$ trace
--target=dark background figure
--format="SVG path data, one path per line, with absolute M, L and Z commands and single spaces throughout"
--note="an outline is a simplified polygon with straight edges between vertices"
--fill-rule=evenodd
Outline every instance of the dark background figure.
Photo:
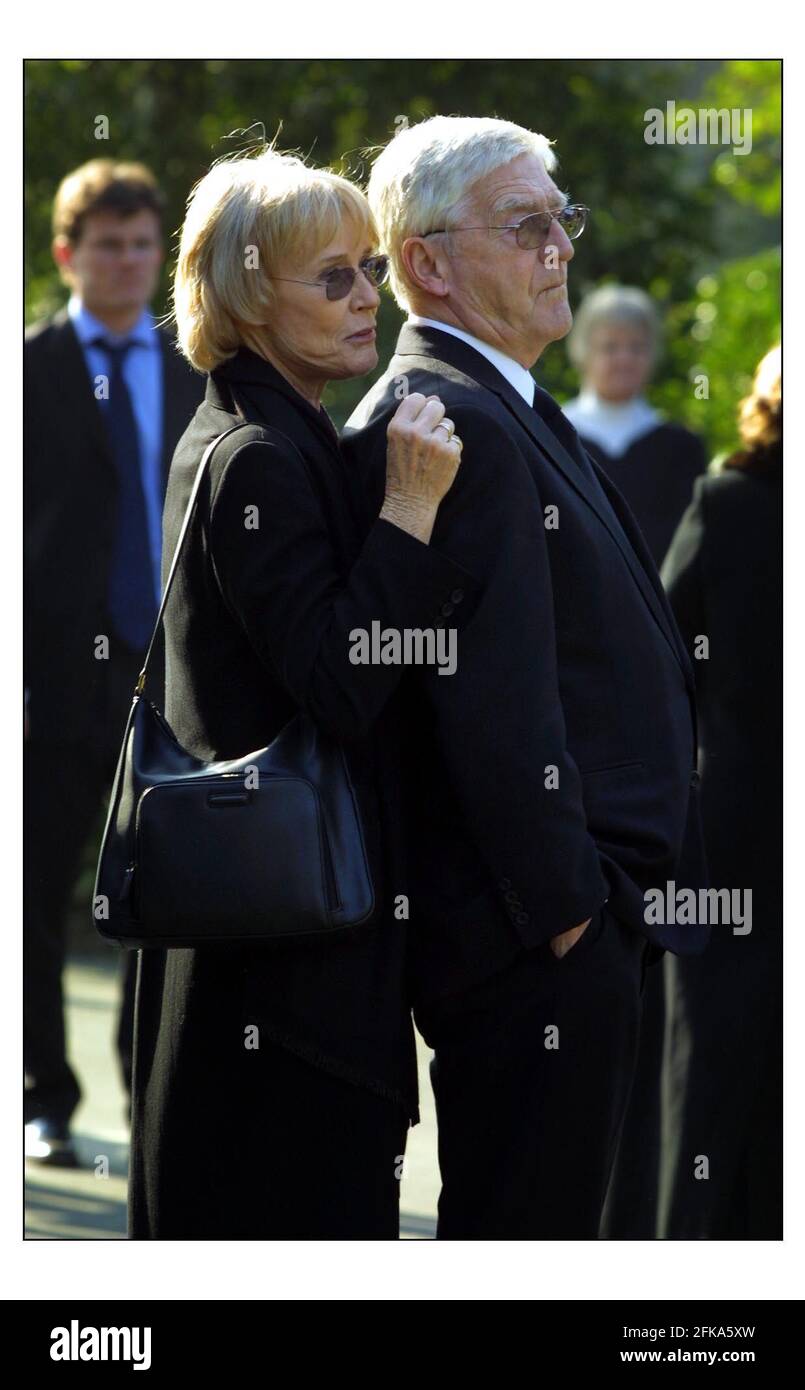
M 643 396 L 656 363 L 659 344 L 659 323 L 652 299 L 640 289 L 609 284 L 588 295 L 580 305 L 568 343 L 570 355 L 582 378 L 582 393 L 563 407 L 587 449 L 616 485 L 635 516 L 656 565 L 660 568 L 681 516 L 689 503 L 695 479 L 705 470 L 707 459 L 701 439 L 683 426 L 665 421 Z
M 736 936 L 729 926 L 714 927 L 708 949 L 698 960 L 667 959 L 667 1026 L 663 1089 L 664 1142 L 661 1169 L 659 1236 L 664 1238 L 782 1239 L 782 415 L 779 347 L 762 359 L 740 416 L 741 449 L 726 460 L 720 472 L 701 479 L 670 550 L 662 576 L 689 652 L 703 635 L 709 640 L 708 659 L 694 660 L 699 700 L 702 816 L 713 887 L 752 891 L 752 931 Z M 710 1160 L 707 1180 L 697 1175 L 695 1165 L 700 1154 Z
M 657 361 L 660 339 L 659 319 L 652 299 L 639 288 L 608 284 L 587 295 L 580 305 L 568 342 L 569 353 L 583 381 L 580 395 L 563 407 L 589 451 L 616 485 L 635 516 L 658 569 L 661 565 L 677 525 L 689 502 L 695 480 L 706 468 L 706 453 L 699 437 L 681 426 L 665 421 L 643 395 Z M 659 1090 L 664 1024 L 663 974 L 660 968 L 648 969 L 642 1003 L 641 1034 L 637 1068 L 601 1230 L 606 1238 L 652 1238 L 655 1230 L 660 1121 Z
M 203 379 L 188 368 L 148 310 L 163 256 L 161 230 L 162 198 L 154 178 L 144 166 L 96 159 L 69 174 L 58 188 L 53 215 L 53 256 L 72 295 L 66 308 L 27 331 L 25 348 L 24 619 L 25 702 L 24 803 L 25 849 L 24 1036 L 26 1155 L 50 1163 L 76 1163 L 68 1126 L 82 1091 L 67 1058 L 61 984 L 66 917 L 88 839 L 99 821 L 116 762 L 128 708 L 156 612 L 160 585 L 161 517 L 168 467 L 175 446 L 203 394 Z M 123 962 L 123 994 L 117 1042 L 124 1084 L 130 1088 L 135 953 Z

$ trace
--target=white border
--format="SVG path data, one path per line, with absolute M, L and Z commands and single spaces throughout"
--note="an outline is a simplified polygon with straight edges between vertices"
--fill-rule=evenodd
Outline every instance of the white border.
M 630 1242 L 485 1243 L 482 1248 L 423 1242 L 265 1245 L 257 1242 L 177 1243 L 21 1241 L 22 1164 L 18 1152 L 21 1063 L 20 831 L 11 787 L 4 820 L 6 947 L 3 974 L 1 1112 L 7 1119 L 0 1156 L 0 1230 L 3 1296 L 8 1299 L 94 1299 L 203 1299 L 540 1300 L 663 1299 L 678 1305 L 693 1299 L 798 1299 L 803 1295 L 802 1084 L 801 926 L 796 876 L 802 856 L 801 793 L 805 731 L 799 710 L 803 680 L 801 648 L 802 452 L 794 410 L 786 426 L 786 455 L 791 461 L 786 494 L 787 789 L 786 1120 L 786 1241 L 782 1243 Z M 519 58 L 786 57 L 794 47 L 782 24 L 749 4 L 669 5 L 574 5 L 570 11 L 511 2 L 504 11 L 442 0 L 437 7 L 309 4 L 286 20 L 275 8 L 235 9 L 228 33 L 225 10 L 207 2 L 174 11 L 148 0 L 132 9 L 39 3 L 22 24 L 19 10 L 7 30 L 2 87 L 8 156 L 16 189 L 21 187 L 21 57 L 204 57 L 209 55 L 287 57 L 486 57 L 516 53 Z M 3 720 L 18 788 L 21 667 L 20 426 L 21 377 L 18 342 L 21 234 L 13 195 L 2 222 L 7 400 L 5 541 L 0 550 L 4 581 L 6 676 L 2 686 Z M 786 372 L 790 383 L 802 380 L 796 308 L 787 317 Z M 802 232 L 801 184 L 794 170 L 786 188 L 786 225 Z M 786 91 L 801 91 L 802 60 L 787 56 Z M 800 267 L 792 249 L 785 305 L 798 295 Z

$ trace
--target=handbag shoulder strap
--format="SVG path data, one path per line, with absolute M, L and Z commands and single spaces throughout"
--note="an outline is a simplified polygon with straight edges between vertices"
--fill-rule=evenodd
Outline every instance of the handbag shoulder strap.
M 247 425 L 256 423 L 242 417 L 238 424 L 232 426 L 213 439 L 205 450 L 196 473 L 161 600 L 153 631 L 148 645 L 142 668 L 139 674 L 134 693 L 136 697 L 143 693 L 147 675 L 148 666 L 177 569 L 181 552 L 195 508 L 202 479 L 214 451 L 221 441 Z

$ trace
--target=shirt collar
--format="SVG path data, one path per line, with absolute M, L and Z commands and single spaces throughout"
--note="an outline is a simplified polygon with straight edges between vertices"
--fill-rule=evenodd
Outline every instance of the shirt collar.
M 407 322 L 416 327 L 429 326 L 459 338 L 484 356 L 523 398 L 529 406 L 533 406 L 535 389 L 535 381 L 529 372 L 519 363 L 499 350 L 463 330 L 443 322 L 410 313 Z
M 614 457 L 625 453 L 632 443 L 656 427 L 660 422 L 660 416 L 641 395 L 625 402 L 615 403 L 603 400 L 592 390 L 584 389 L 576 399 L 563 408 L 580 435 L 592 440 Z
M 131 341 L 151 350 L 159 350 L 159 339 L 157 334 L 155 321 L 150 311 L 146 307 L 130 331 L 123 335 L 114 333 L 85 307 L 79 295 L 74 293 L 69 299 L 67 311 L 73 327 L 82 345 L 86 347 L 99 337 L 103 337 L 111 343 L 127 342 Z

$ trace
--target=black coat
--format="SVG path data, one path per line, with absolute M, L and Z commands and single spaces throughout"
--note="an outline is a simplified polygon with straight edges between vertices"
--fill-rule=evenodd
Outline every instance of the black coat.
M 758 474 L 733 467 L 701 478 L 663 566 L 663 579 L 688 649 L 694 656 L 696 637 L 704 633 L 709 643 L 707 660 L 693 660 L 699 695 L 703 823 L 713 886 L 748 887 L 761 894 L 766 916 L 778 931 L 782 904 L 782 474 L 780 466 Z
M 682 633 L 692 653 L 702 635 L 708 638 L 707 658 L 694 660 L 700 704 L 702 820 L 714 888 L 751 893 L 751 932 L 737 936 L 725 928 L 715 931 L 710 948 L 701 960 L 676 961 L 666 975 L 666 1042 L 662 1093 L 664 1126 L 676 1141 L 663 1150 L 660 1167 L 658 1236 L 667 1239 L 781 1239 L 783 1234 L 783 998 L 782 517 L 781 449 L 751 455 L 752 472 L 730 467 L 700 479 L 662 570 Z M 692 1180 L 692 1155 L 708 1153 L 712 1177 L 705 1183 Z
M 136 1003 L 130 1232 L 141 1237 L 161 1227 L 164 1211 L 204 1202 L 216 1145 L 248 1123 L 253 1142 L 276 1143 L 264 1100 L 255 1095 L 243 1043 L 244 1027 L 257 1024 L 262 1039 L 281 1044 L 319 1067 L 387 1098 L 418 1119 L 415 1046 L 405 983 L 405 921 L 395 917 L 394 898 L 406 890 L 400 843 L 395 692 L 402 668 L 351 664 L 349 632 L 356 627 L 426 627 L 460 584 L 470 596 L 476 585 L 461 567 L 378 516 L 364 539 L 351 512 L 336 432 L 325 413 L 314 410 L 267 362 L 244 348 L 210 377 L 206 397 L 174 456 L 165 506 L 163 576 L 170 563 L 195 473 L 207 443 L 237 421 L 232 393 L 254 426 L 215 452 L 205 478 L 166 612 L 167 718 L 184 747 L 204 759 L 231 758 L 265 746 L 300 708 L 343 741 L 359 789 L 377 901 L 373 920 L 346 939 L 220 946 L 200 950 L 142 951 Z M 194 1148 L 200 1105 L 204 1110 L 205 1151 Z M 259 528 L 245 528 L 246 508 L 256 508 Z
M 437 517 L 433 541 L 485 586 L 478 608 L 458 638 L 458 672 L 442 679 L 426 668 L 412 676 L 410 769 L 416 802 L 429 816 L 415 818 L 417 882 L 411 909 L 426 944 L 419 990 L 449 992 L 513 954 L 519 944 L 532 947 L 592 916 L 608 895 L 612 911 L 659 946 L 678 952 L 698 951 L 707 943 L 707 928 L 644 923 L 644 891 L 672 880 L 696 888 L 704 879 L 697 809 L 693 675 L 659 578 L 633 519 L 611 483 L 583 456 L 575 432 L 550 396 L 538 389 L 535 411 L 474 348 L 436 329 L 405 326 L 389 368 L 349 420 L 343 443 L 361 492 L 375 508 L 382 484 L 382 441 L 404 377 L 411 391 L 440 394 L 464 444 L 463 463 Z M 557 507 L 558 529 L 546 529 L 544 508 Z
M 96 634 L 108 631 L 106 603 L 118 480 L 99 404 L 95 397 L 80 344 L 66 310 L 27 331 L 24 356 L 25 414 L 24 525 L 24 571 L 25 593 L 24 636 L 25 681 L 30 690 L 32 735 L 64 741 L 85 741 L 93 737 L 93 699 L 96 687 L 105 677 L 104 664 L 94 658 Z M 175 446 L 203 396 L 204 378 L 190 369 L 167 334 L 157 328 L 163 357 L 163 489 Z
M 694 483 L 706 468 L 707 460 L 704 446 L 698 436 L 681 426 L 663 422 L 633 441 L 622 455 L 613 458 L 599 443 L 580 436 L 583 444 L 590 455 L 603 469 L 622 495 L 636 519 L 656 566 L 661 567 L 676 528 L 691 498 Z

